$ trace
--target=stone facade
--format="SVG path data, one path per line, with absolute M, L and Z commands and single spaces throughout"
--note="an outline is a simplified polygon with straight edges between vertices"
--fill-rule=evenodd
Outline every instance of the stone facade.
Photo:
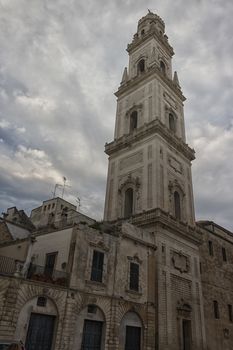
M 117 108 L 114 140 L 104 147 L 109 159 L 104 221 L 100 223 L 76 211 L 76 207 L 60 198 L 44 201 L 41 207 L 33 209 L 30 218 L 34 228 L 31 233 L 23 238 L 10 236 L 6 228 L 6 217 L 1 221 L 0 242 L 0 337 L 21 339 L 25 342 L 28 350 L 37 350 L 36 343 L 46 350 L 93 350 L 195 350 L 233 349 L 233 314 L 231 301 L 233 297 L 233 273 L 232 233 L 211 222 L 195 222 L 191 170 L 191 162 L 194 158 L 194 151 L 186 144 L 183 107 L 184 97 L 181 90 L 177 74 L 172 72 L 172 57 L 174 53 L 165 33 L 165 25 L 161 18 L 150 12 L 139 21 L 137 31 L 127 49 L 129 56 L 129 66 L 124 71 L 120 87 L 117 92 Z M 10 208 L 8 218 L 14 217 L 17 210 Z

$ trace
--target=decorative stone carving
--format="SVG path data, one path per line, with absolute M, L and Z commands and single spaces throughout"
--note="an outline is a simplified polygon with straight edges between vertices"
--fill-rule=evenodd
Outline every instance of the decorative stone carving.
M 165 92 L 163 94 L 164 98 L 169 105 L 174 109 L 177 109 L 177 105 L 176 101 L 172 98 Z
M 229 339 L 230 335 L 230 332 L 228 328 L 224 328 L 223 330 L 223 334 L 225 339 Z
M 119 167 L 121 171 L 123 169 L 129 167 L 135 164 L 139 163 L 143 161 L 143 152 L 141 151 L 136 153 L 135 153 L 129 156 L 123 158 L 120 162 Z
M 172 260 L 173 267 L 178 270 L 182 273 L 188 273 L 190 270 L 190 262 L 187 256 L 186 256 L 181 252 L 173 252 L 171 260 Z
M 192 308 L 188 302 L 184 301 L 184 299 L 180 299 L 177 303 L 177 308 L 178 316 L 181 317 L 186 318 L 190 318 L 191 316 L 191 314 Z
M 168 163 L 175 171 L 180 173 L 181 174 L 183 173 L 183 169 L 182 164 L 173 157 L 172 156 L 168 156 Z

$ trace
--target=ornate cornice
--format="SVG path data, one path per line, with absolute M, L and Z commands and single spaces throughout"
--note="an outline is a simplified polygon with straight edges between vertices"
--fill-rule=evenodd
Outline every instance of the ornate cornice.
M 182 92 L 172 80 L 162 73 L 162 72 L 158 66 L 154 65 L 150 67 L 142 74 L 138 75 L 121 85 L 115 93 L 115 96 L 119 97 L 125 93 L 128 93 L 130 89 L 131 90 L 135 89 L 136 86 L 137 88 L 139 84 L 145 80 L 150 77 L 152 77 L 152 74 L 157 74 L 157 76 L 182 100 L 180 101 L 185 101 L 186 99 Z
M 139 227 L 144 227 L 152 225 L 157 225 L 158 228 L 163 228 L 176 234 L 198 245 L 202 244 L 202 237 L 203 235 L 201 230 L 196 226 L 191 226 L 184 222 L 176 220 L 172 215 L 164 211 L 159 208 L 156 208 L 151 210 L 143 212 L 139 214 L 135 214 L 131 219 L 131 223 Z
M 105 143 L 105 152 L 107 155 L 111 155 L 120 150 L 122 150 L 147 137 L 156 134 L 160 135 L 163 138 L 172 146 L 187 158 L 191 161 L 195 159 L 195 151 L 192 149 L 180 139 L 171 133 L 163 123 L 157 118 L 156 119 L 148 123 L 137 129 L 132 133 L 123 136 L 117 139 L 110 143 Z

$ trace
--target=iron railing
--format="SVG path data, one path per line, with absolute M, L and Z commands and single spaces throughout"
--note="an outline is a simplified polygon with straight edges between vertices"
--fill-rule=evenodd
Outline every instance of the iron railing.
M 60 271 L 49 268 L 45 267 L 47 266 L 42 266 L 34 264 L 30 264 L 27 275 L 27 279 L 45 282 L 60 285 L 67 286 L 68 284 L 69 279 L 69 275 L 68 273 L 64 271 Z
M 30 264 L 26 276 L 21 273 L 24 263 L 24 262 L 17 260 L 8 257 L 0 256 L 0 275 L 12 276 L 14 275 L 19 277 L 23 277 L 30 280 L 38 281 L 64 286 L 68 286 L 69 278 L 69 274 L 64 271 L 60 271 L 34 264 Z

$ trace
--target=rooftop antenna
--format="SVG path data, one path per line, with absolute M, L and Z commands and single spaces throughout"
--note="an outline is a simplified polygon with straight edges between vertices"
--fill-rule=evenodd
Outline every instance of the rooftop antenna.
M 55 198 L 56 194 L 56 190 L 58 187 L 62 187 L 64 185 L 59 184 L 55 184 L 53 194 L 53 198 Z
M 63 176 L 63 183 L 62 196 L 62 200 L 64 196 L 65 187 L 70 187 L 72 186 L 66 185 L 66 182 L 67 180 L 65 176 Z
M 76 199 L 76 201 L 78 205 L 78 212 L 81 206 L 81 200 L 78 196 Z

